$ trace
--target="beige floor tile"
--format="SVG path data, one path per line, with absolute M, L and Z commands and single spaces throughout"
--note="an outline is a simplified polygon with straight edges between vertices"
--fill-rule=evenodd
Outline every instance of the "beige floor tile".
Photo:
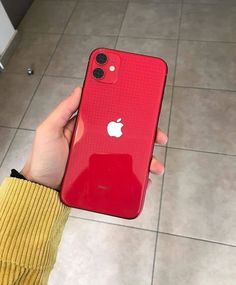
M 65 229 L 57 258 L 57 261 L 48 283 L 52 285 L 58 284 L 63 285 L 79 285 L 77 284 L 89 285 L 93 284 L 100 285 L 127 285 L 134 284 L 136 285 L 151 284 L 151 276 L 156 233 L 133 229 L 101 223 L 72 218 L 70 217 Z
M 180 150 L 168 149 L 166 167 L 166 171 L 163 192 L 160 225 L 160 231 L 176 234 L 236 245 L 236 224 L 235 220 L 236 210 L 235 206 L 236 200 L 236 182 L 235 177 L 236 161 L 236 157 Z
M 236 277 L 236 248 L 189 239 L 167 235 L 159 234 L 156 258 L 156 263 L 154 279 L 154 285 L 158 285 L 162 284 L 169 285 L 217 285 L 225 284 L 230 285 L 234 285 Z

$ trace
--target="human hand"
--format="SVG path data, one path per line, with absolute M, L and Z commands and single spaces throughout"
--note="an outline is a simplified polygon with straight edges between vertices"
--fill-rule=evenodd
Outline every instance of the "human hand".
M 81 90 L 78 86 L 66 99 L 62 101 L 36 129 L 34 140 L 29 156 L 21 173 L 26 179 L 55 189 L 59 189 L 64 173 L 69 153 L 69 146 L 72 136 L 74 125 L 75 125 L 76 117 L 70 118 L 78 108 L 80 100 Z
M 75 111 L 77 111 L 79 105 L 81 93 L 81 90 L 78 86 L 66 99 L 62 101 L 50 115 L 37 127 L 33 144 L 29 156 L 21 173 L 26 179 L 55 189 L 59 189 L 63 178 L 69 153 L 69 147 L 76 119 L 76 117 L 71 118 Z M 157 174 L 164 174 L 164 167 L 154 156 L 150 166 L 150 171 Z M 159 128 L 158 130 L 156 139 L 156 143 L 163 144 L 167 143 L 167 137 Z

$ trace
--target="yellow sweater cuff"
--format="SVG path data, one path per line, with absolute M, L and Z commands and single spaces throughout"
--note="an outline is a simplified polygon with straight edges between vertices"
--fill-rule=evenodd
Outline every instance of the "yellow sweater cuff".
M 15 178 L 6 178 L 0 187 L 0 263 L 13 264 L 26 268 L 37 269 L 51 269 L 56 259 L 57 250 L 66 221 L 67 221 L 70 209 L 61 203 L 58 192 L 44 186 L 24 180 Z

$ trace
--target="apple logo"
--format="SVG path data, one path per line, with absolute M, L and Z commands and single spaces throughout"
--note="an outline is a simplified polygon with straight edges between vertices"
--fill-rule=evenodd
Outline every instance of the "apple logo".
M 121 136 L 122 134 L 121 128 L 123 127 L 123 123 L 121 123 L 121 118 L 120 118 L 118 119 L 116 120 L 118 121 L 112 121 L 108 123 L 107 127 L 107 131 L 109 135 L 109 136 L 113 137 L 117 137 L 117 138 Z

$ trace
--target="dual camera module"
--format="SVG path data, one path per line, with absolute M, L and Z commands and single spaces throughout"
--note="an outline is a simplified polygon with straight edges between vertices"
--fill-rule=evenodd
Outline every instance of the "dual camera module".
M 107 61 L 107 57 L 104 53 L 100 53 L 98 54 L 97 54 L 96 58 L 96 62 L 101 65 L 105 64 Z M 95 68 L 93 71 L 93 76 L 98 79 L 102 78 L 104 75 L 104 70 L 101 68 Z

